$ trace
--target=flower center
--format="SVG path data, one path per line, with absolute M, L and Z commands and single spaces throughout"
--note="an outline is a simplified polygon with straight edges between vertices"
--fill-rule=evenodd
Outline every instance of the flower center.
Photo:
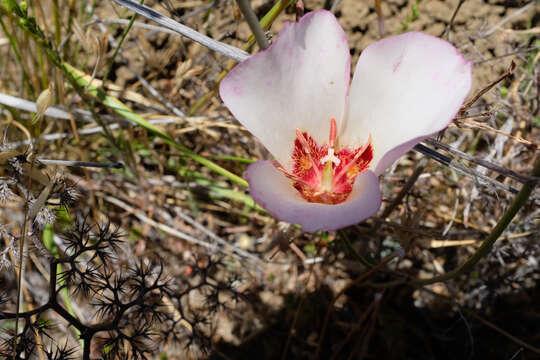
M 373 156 L 373 148 L 371 144 L 371 135 L 364 146 L 354 149 L 345 148 L 336 150 L 337 130 L 335 118 L 330 119 L 330 132 L 328 144 L 319 145 L 307 132 L 302 132 L 297 129 L 292 158 L 294 163 L 292 172 L 288 172 L 275 161 L 274 165 L 290 179 L 294 188 L 298 190 L 302 197 L 309 202 L 313 202 L 329 204 L 337 204 L 346 200 L 352 190 L 355 178 L 360 173 L 368 169 Z

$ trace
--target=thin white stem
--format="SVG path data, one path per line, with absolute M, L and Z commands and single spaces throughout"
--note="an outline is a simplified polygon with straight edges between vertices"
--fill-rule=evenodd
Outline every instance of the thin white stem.
M 250 54 L 240 49 L 220 42 L 210 38 L 164 15 L 159 13 L 152 9 L 144 5 L 139 4 L 130 0 L 113 0 L 117 3 L 145 17 L 162 25 L 167 28 L 196 42 L 239 62 L 243 61 L 250 56 Z
M 31 140 L 33 142 L 50 141 L 54 141 L 59 139 L 73 137 L 73 133 L 56 133 L 52 134 L 49 134 L 38 137 Z M 89 135 L 102 132 L 104 131 L 103 127 L 99 126 L 95 127 L 78 130 L 78 135 Z M 5 147 L 10 149 L 15 148 L 21 146 L 30 144 L 30 140 L 26 140 L 22 141 L 14 142 L 6 144 L 5 143 Z M 176 119 L 158 119 L 154 120 L 149 120 L 149 123 L 154 124 L 162 124 L 175 123 L 179 121 Z M 120 128 L 120 124 L 114 124 L 108 125 L 108 130 L 114 130 Z M 135 124 L 127 123 L 127 125 L 131 126 L 135 126 Z
M 37 107 L 35 102 L 30 101 L 17 97 L 5 94 L 0 94 L 0 104 L 1 104 L 18 109 L 36 113 L 37 111 Z M 63 119 L 70 120 L 70 114 L 62 109 L 55 107 L 48 107 L 44 114 L 46 116 Z

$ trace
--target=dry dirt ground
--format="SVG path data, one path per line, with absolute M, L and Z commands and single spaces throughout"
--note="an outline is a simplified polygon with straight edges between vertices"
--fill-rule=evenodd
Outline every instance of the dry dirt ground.
M 279 223 L 241 198 L 246 192 L 138 128 L 126 125 L 122 132 L 114 131 L 115 144 L 101 135 L 74 135 L 58 141 L 37 142 L 34 151 L 44 158 L 96 161 L 120 161 L 126 164 L 126 170 L 58 169 L 83 195 L 70 210 L 73 220 L 77 214 L 87 214 L 95 223 L 111 222 L 125 234 L 126 244 L 119 261 L 124 263 L 143 258 L 155 266 L 161 256 L 167 277 L 194 289 L 174 306 L 186 311 L 186 318 L 203 312 L 209 321 L 200 329 L 210 341 L 209 353 L 196 348 L 160 343 L 150 358 L 175 359 L 211 357 L 217 359 L 311 359 L 319 350 L 320 359 L 538 359 L 539 279 L 538 189 L 486 258 L 471 272 L 446 282 L 418 288 L 410 285 L 386 286 L 395 279 L 425 279 L 450 271 L 470 257 L 489 233 L 516 195 L 465 176 L 430 159 L 416 183 L 395 209 L 385 218 L 380 216 L 413 173 L 424 156 L 411 152 L 381 178 L 384 204 L 377 217 L 339 233 L 304 234 L 294 227 Z M 473 95 L 501 76 L 514 60 L 517 70 L 482 97 L 466 114 L 473 117 L 450 126 L 440 141 L 480 159 L 484 159 L 524 175 L 529 175 L 538 156 L 539 132 L 538 3 L 527 1 L 497 0 L 465 0 L 449 29 L 449 22 L 461 1 L 381 0 L 386 35 L 415 30 L 449 39 L 473 64 Z M 149 120 L 172 117 L 171 107 L 153 97 L 137 77 L 141 76 L 174 106 L 186 114 L 212 87 L 228 60 L 187 39 L 134 27 L 127 35 L 120 55 L 113 61 L 107 90 Z M 218 164 L 239 175 L 247 164 L 217 157 L 231 156 L 257 160 L 266 156 L 263 148 L 233 118 L 216 95 L 190 117 L 174 117 L 174 122 L 158 127 L 197 154 L 213 157 Z M 233 1 L 217 1 L 207 10 L 191 15 L 209 1 L 145 1 L 151 7 L 215 39 L 242 47 L 250 34 Z M 118 41 L 124 28 L 103 22 L 74 33 L 64 52 L 67 59 L 83 71 L 101 80 L 114 50 L 109 34 Z M 375 1 L 340 0 L 334 12 L 347 33 L 354 65 L 363 48 L 380 38 Z M 205 306 L 209 295 L 195 286 L 209 257 L 223 260 L 211 275 L 213 284 L 235 277 L 234 290 L 242 295 L 237 303 L 230 300 L 230 293 L 222 295 L 225 306 L 210 314 Z M 2 67 L 0 92 L 36 100 L 20 88 L 21 74 L 5 42 L 1 42 Z M 24 301 L 36 306 L 46 297 L 47 279 L 37 264 L 47 265 L 40 257 L 27 264 L 27 284 L 33 289 Z M 23 218 L 22 203 L 14 201 L 1 205 L 0 221 L 11 234 L 18 235 Z M 42 128 L 39 135 L 78 131 L 96 126 L 95 122 L 76 121 L 69 123 L 55 120 Z M 0 308 L 14 309 L 16 282 L 13 267 L 0 273 L 0 286 L 9 301 Z M 366 270 L 366 260 L 375 265 L 401 245 L 407 255 L 352 285 Z M 112 2 L 99 3 L 91 20 L 127 17 L 131 14 Z M 521 183 L 457 158 L 453 159 L 509 187 L 520 189 Z M 73 296 L 76 312 L 90 322 L 100 322 L 87 298 Z M 91 108 L 67 84 L 65 96 L 57 102 L 69 109 Z M 56 316 L 50 315 L 58 323 L 55 335 L 77 347 L 76 336 Z M 216 237 L 260 260 L 234 255 L 225 247 L 213 247 Z M 276 35 L 283 23 L 296 17 L 290 8 L 275 21 L 268 35 Z M 260 18 L 269 10 L 274 1 L 252 0 L 252 4 Z M 332 1 L 303 0 L 306 11 L 332 6 Z M 97 103 L 95 111 L 107 121 L 118 122 L 111 110 Z M 5 134 L 7 143 L 25 138 L 19 131 Z M 100 46 L 84 43 L 103 40 L 104 55 L 100 58 L 94 52 Z M 54 224 L 57 234 L 69 226 L 65 219 Z M 97 359 L 105 349 L 94 344 L 93 353 Z M 42 1 L 44 13 L 50 15 L 52 4 Z M 68 6 L 60 11 L 64 20 L 72 9 Z M 0 176 L 9 176 L 7 167 L 1 167 Z M 45 15 L 50 29 L 55 28 L 50 16 Z M 33 58 L 31 47 L 21 55 Z M 10 115 L 2 112 L 0 120 L 11 120 Z M 196 246 L 196 240 L 209 246 Z

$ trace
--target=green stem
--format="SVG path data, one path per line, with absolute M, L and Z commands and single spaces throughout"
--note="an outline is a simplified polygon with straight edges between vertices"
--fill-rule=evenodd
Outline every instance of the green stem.
M 250 164 L 255 162 L 258 160 L 233 156 L 221 155 L 206 155 L 208 156 L 204 156 L 209 159 L 222 160 L 227 160 L 242 163 Z
M 238 5 L 256 40 L 258 44 L 260 49 L 262 50 L 266 49 L 269 45 L 268 39 L 267 39 L 265 34 L 257 18 L 250 5 L 249 0 L 237 0 Z
M 61 39 L 61 25 L 60 20 L 59 5 L 58 0 L 53 0 L 53 13 L 55 30 L 54 37 L 55 46 L 57 47 L 60 45 Z
M 52 63 L 60 69 L 82 98 L 88 94 L 97 99 L 103 104 L 125 118 L 134 122 L 147 130 L 187 156 L 214 171 L 226 177 L 241 186 L 248 187 L 248 183 L 242 178 L 200 155 L 194 153 L 187 148 L 181 145 L 137 114 L 136 114 L 118 99 L 108 95 L 96 87 L 91 85 L 81 72 L 62 60 L 60 56 L 52 46 L 34 20 L 23 18 L 18 21 L 19 26 L 31 36 L 39 47 L 43 49 Z M 0 15 L 3 14 L 11 18 L 16 17 L 0 5 Z M 9 2 L 9 0 L 0 0 L 4 3 Z
M 105 89 L 106 82 L 108 79 L 110 72 L 111 72 L 114 65 L 114 60 L 118 54 L 127 35 L 136 19 L 138 13 L 134 13 L 131 17 L 127 27 L 124 30 L 119 40 L 112 56 L 109 61 L 109 65 L 106 70 L 103 77 L 102 82 L 103 89 Z M 144 1 L 140 1 L 140 5 L 144 3 Z
M 361 263 L 369 269 L 373 268 L 376 264 L 363 256 L 358 252 L 356 250 L 353 246 L 348 237 L 345 231 L 341 230 L 339 231 L 338 232 L 338 236 L 339 235 L 349 251 L 358 259 L 360 263 Z
M 34 89 L 30 81 L 21 57 L 17 43 L 15 38 L 7 28 L 6 24 L 4 22 L 0 16 L 0 26 L 8 40 L 14 53 L 16 59 L 19 63 L 21 67 L 22 73 L 23 81 L 30 93 L 34 96 Z
M 76 82 L 77 86 L 85 88 L 87 93 L 98 100 L 104 105 L 108 107 L 121 116 L 137 124 L 163 140 L 169 145 L 175 148 L 187 156 L 212 170 L 226 177 L 232 181 L 244 187 L 249 187 L 248 183 L 243 179 L 206 158 L 192 152 L 187 148 L 181 145 L 139 115 L 135 113 L 128 107 L 119 100 L 113 97 L 108 95 L 96 87 L 90 84 L 88 80 L 77 70 L 67 63 L 63 63 L 62 66 L 67 72 Z
M 56 280 L 61 289 L 60 291 L 68 312 L 74 317 L 76 317 L 71 301 L 68 290 L 66 286 L 65 280 L 61 277 L 62 269 L 61 264 L 57 264 L 57 274 Z M 47 250 L 49 250 L 55 258 L 59 258 L 59 253 L 55 243 L 54 242 L 54 232 L 53 228 L 51 224 L 47 224 L 43 232 L 43 243 Z M 74 326 L 74 331 L 79 339 L 79 343 L 82 349 L 84 347 L 84 343 L 80 337 L 80 330 Z
M 15 14 L 17 16 L 23 18 L 21 17 L 26 17 L 26 15 L 18 4 L 17 1 L 13 0 L 2 0 L 2 1 L 7 8 L 8 11 Z

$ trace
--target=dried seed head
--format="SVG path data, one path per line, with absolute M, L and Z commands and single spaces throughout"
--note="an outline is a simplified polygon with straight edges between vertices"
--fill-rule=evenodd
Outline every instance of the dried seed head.
M 0 204 L 3 204 L 12 199 L 15 195 L 9 187 L 7 181 L 1 180 L 0 181 Z
M 20 162 L 19 157 L 13 157 L 15 158 L 10 158 L 8 159 L 8 163 L 18 175 L 23 175 L 23 170 L 21 160 Z
M 38 227 L 41 231 L 47 224 L 53 224 L 56 218 L 56 215 L 54 210 L 47 207 L 42 207 L 38 212 L 35 218 L 34 222 Z
M 54 95 L 54 86 L 51 81 L 48 88 L 41 93 L 36 101 L 37 111 L 31 123 L 34 124 L 40 120 L 43 116 L 45 112 L 49 107 L 53 105 Z

